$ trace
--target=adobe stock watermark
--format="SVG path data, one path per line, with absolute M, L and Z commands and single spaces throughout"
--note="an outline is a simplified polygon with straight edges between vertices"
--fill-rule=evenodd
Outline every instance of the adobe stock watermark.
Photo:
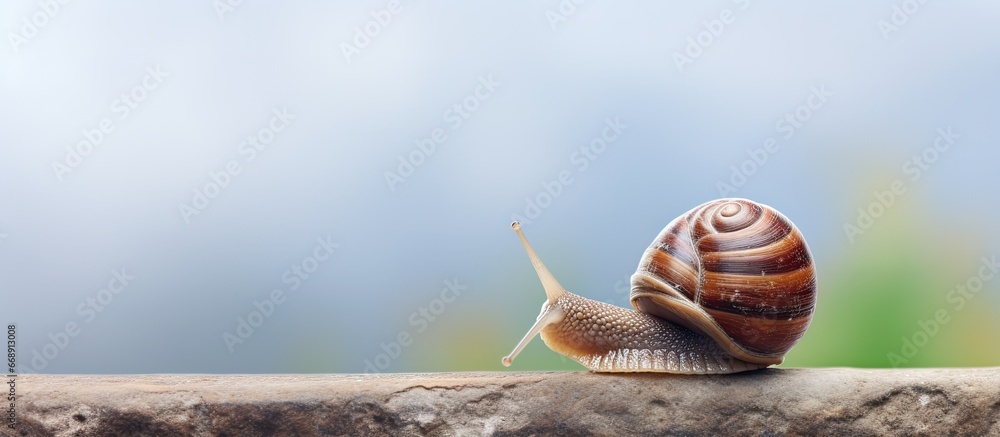
M 22 16 L 20 21 L 21 23 L 18 33 L 12 32 L 8 32 L 8 39 L 12 47 L 15 54 L 19 53 L 21 48 L 25 46 L 61 12 L 63 6 L 69 3 L 70 0 L 42 0 L 37 2 L 39 9 L 30 14 L 30 18 L 27 16 Z
M 78 169 L 85 159 L 93 153 L 116 128 L 114 117 L 102 117 L 94 128 L 82 130 L 83 139 L 72 146 L 66 146 L 66 154 L 64 160 L 55 160 L 51 162 L 51 167 L 58 181 L 62 182 L 67 175 Z M 130 91 L 122 94 L 111 103 L 110 111 L 116 115 L 119 122 L 124 121 L 147 99 L 152 91 L 158 88 L 169 74 L 161 70 L 160 65 L 146 67 L 146 73 L 138 84 L 132 87 Z
M 390 191 L 394 192 L 397 185 L 405 181 L 436 152 L 438 147 L 444 144 L 448 139 L 448 131 L 442 127 L 435 127 L 429 132 L 428 136 L 415 140 L 415 147 L 405 155 L 397 155 L 398 163 L 395 171 L 384 171 L 384 177 Z M 453 104 L 442 113 L 442 120 L 453 132 L 459 130 L 468 119 L 476 112 L 481 109 L 482 104 L 493 96 L 496 91 L 502 84 L 494 79 L 492 73 L 485 76 L 479 76 L 478 83 L 470 94 Z
M 630 304 L 631 284 L 631 273 L 623 279 L 615 282 L 613 290 L 614 292 L 616 301 L 623 300 L 626 304 Z
M 767 137 L 760 147 L 751 148 L 746 150 L 748 158 L 737 165 L 730 165 L 731 171 L 728 182 L 721 179 L 717 181 L 716 185 L 721 197 L 727 197 L 746 184 L 750 178 L 756 174 L 758 170 L 765 166 L 771 156 L 781 150 L 782 146 L 775 137 Z M 827 90 L 824 85 L 810 87 L 810 93 L 802 104 L 777 119 L 774 126 L 775 132 L 781 134 L 784 140 L 789 140 L 821 109 L 826 105 L 834 93 Z
M 221 169 L 208 171 L 208 180 L 203 186 L 194 188 L 190 204 L 183 202 L 178 203 L 179 213 L 186 224 L 190 224 L 193 216 L 200 215 L 223 190 L 228 187 L 234 178 L 242 173 L 243 167 L 238 159 L 231 159 L 223 165 Z M 236 147 L 236 151 L 243 159 L 243 166 L 252 162 L 275 140 L 278 133 L 283 132 L 297 116 L 287 111 L 287 107 L 280 109 L 274 108 L 267 124 L 255 133 L 249 136 Z
M 881 217 L 888 209 L 894 205 L 897 199 L 905 194 L 908 188 L 902 179 L 897 178 L 890 183 L 887 189 L 873 191 L 872 200 L 866 207 L 858 207 L 858 213 L 855 223 L 844 222 L 843 227 L 846 236 L 850 243 L 854 244 L 859 236 L 871 229 L 877 219 Z M 901 169 L 902 173 L 909 176 L 909 182 L 913 183 L 919 180 L 943 154 L 949 150 L 961 136 L 953 131 L 952 126 L 937 129 L 937 135 L 930 146 L 925 147 L 920 154 L 913 155 L 902 164 Z
M 399 331 L 395 337 L 387 343 L 380 343 L 381 352 L 377 353 L 373 358 L 364 360 L 364 373 L 379 373 L 388 369 L 391 363 L 400 357 L 404 349 L 413 344 L 414 334 L 421 334 L 447 310 L 448 306 L 456 301 L 468 287 L 459 283 L 458 278 L 444 281 L 444 286 L 437 295 L 425 305 L 420 307 L 409 315 L 408 320 L 410 328 Z
M 346 61 L 349 64 L 353 62 L 353 58 L 361 54 L 362 50 L 370 46 L 374 39 L 378 37 L 392 22 L 395 16 L 403 11 L 404 7 L 401 0 L 390 0 L 384 8 L 376 9 L 371 10 L 369 14 L 371 19 L 367 20 L 363 25 L 355 27 L 355 32 L 351 40 L 341 42 L 339 46 Z
M 525 224 L 531 224 L 540 217 L 543 211 L 550 207 L 554 200 L 560 197 L 566 188 L 574 182 L 574 168 L 577 176 L 586 171 L 595 160 L 606 151 L 607 147 L 616 142 L 628 126 L 621 121 L 619 116 L 605 118 L 604 126 L 596 136 L 572 152 L 569 157 L 570 167 L 559 171 L 552 181 L 542 179 L 541 188 L 535 196 L 524 198 L 525 206 L 520 213 L 516 212 L 511 214 L 511 221 L 515 221 Z
M 331 235 L 316 238 L 317 243 L 313 248 L 310 255 L 306 256 L 300 261 L 283 272 L 281 276 L 282 283 L 286 285 L 286 288 L 274 288 L 267 296 L 260 300 L 252 300 L 253 309 L 244 316 L 237 316 L 233 333 L 226 331 L 222 333 L 222 339 L 230 354 L 234 353 L 237 345 L 241 345 L 253 335 L 255 331 L 261 327 L 267 319 L 271 317 L 279 306 L 286 302 L 287 296 L 290 292 L 297 291 L 319 268 L 321 264 L 327 261 L 341 245 L 332 241 Z
M 548 22 L 550 27 L 553 32 L 557 31 L 557 26 L 565 22 L 578 11 L 577 7 L 581 6 L 587 2 L 587 0 L 559 0 L 559 1 L 555 9 L 550 9 L 546 10 L 545 17 Z
M 226 14 L 234 12 L 236 8 L 243 4 L 243 0 L 213 0 L 212 6 L 215 11 L 219 21 L 224 21 Z
M 4 421 L 9 429 L 17 429 L 17 379 L 18 375 L 17 334 L 17 327 L 16 323 L 9 323 L 7 326 L 6 357 L 7 378 L 6 385 L 7 385 L 6 394 L 7 407 L 4 411 Z
M 82 326 L 92 323 L 100 313 L 109 307 L 117 295 L 121 294 L 137 277 L 128 274 L 125 267 L 111 270 L 111 279 L 107 282 L 107 286 L 97 291 L 93 296 L 89 296 L 76 306 L 76 314 L 82 319 L 82 323 L 71 321 L 66 323 L 63 329 L 54 333 L 48 333 L 47 337 L 49 341 L 41 347 L 41 353 L 37 348 L 31 351 L 32 357 L 27 368 L 25 373 L 37 373 L 43 371 L 70 343 L 72 339 L 78 336 L 82 331 Z
M 893 4 L 891 8 L 892 10 L 887 19 L 879 19 L 876 24 L 884 40 L 888 41 L 892 33 L 899 31 L 901 27 L 908 23 L 909 19 L 920 11 L 922 5 L 926 4 L 928 0 L 905 0 L 898 4 Z
M 701 21 L 704 29 L 699 31 L 693 36 L 686 37 L 687 44 L 683 50 L 673 52 L 672 58 L 679 72 L 683 73 L 686 66 L 690 65 L 704 54 L 705 50 L 712 46 L 724 33 L 728 26 L 736 22 L 737 14 L 733 9 L 725 8 L 717 15 L 719 17 Z M 732 3 L 738 5 L 738 11 L 745 11 L 750 5 L 750 0 L 731 0 Z
M 911 335 L 902 337 L 898 354 L 894 351 L 887 354 L 888 361 L 894 367 L 906 364 L 918 354 L 919 350 L 925 346 L 933 339 L 943 326 L 949 323 L 953 315 L 964 308 L 981 292 L 985 285 L 995 277 L 1000 267 L 996 253 L 990 257 L 982 257 L 977 273 L 966 280 L 957 284 L 945 294 L 945 300 L 951 307 L 945 306 L 936 310 L 931 317 L 916 322 L 917 328 Z

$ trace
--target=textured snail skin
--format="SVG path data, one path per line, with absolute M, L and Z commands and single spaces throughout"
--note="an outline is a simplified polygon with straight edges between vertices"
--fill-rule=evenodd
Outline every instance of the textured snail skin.
M 651 315 L 574 295 L 569 293 L 561 298 L 547 310 L 561 311 L 564 315 L 559 322 L 548 325 L 541 332 L 541 336 L 546 345 L 554 351 L 576 360 L 589 369 L 598 372 L 659 372 L 689 374 L 706 374 L 729 373 L 758 369 L 765 366 L 736 359 L 721 348 L 710 338 Z
M 736 358 L 765 365 L 781 363 L 784 355 L 803 335 L 811 320 L 816 300 L 816 275 L 811 256 L 801 233 L 788 219 L 772 208 L 746 199 L 721 199 L 698 206 L 666 226 L 645 252 L 632 282 L 631 302 L 636 309 L 688 327 L 712 337 L 727 352 Z

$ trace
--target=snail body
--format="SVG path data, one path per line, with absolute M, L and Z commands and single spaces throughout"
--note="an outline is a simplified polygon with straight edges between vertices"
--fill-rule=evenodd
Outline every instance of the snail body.
M 811 320 L 816 300 L 816 275 L 809 250 L 799 230 L 775 209 L 746 199 L 721 199 L 702 204 L 667 224 L 643 254 L 636 273 L 631 277 L 631 301 L 635 311 L 575 295 L 563 289 L 536 255 L 517 223 L 512 223 L 542 283 L 547 298 L 533 327 L 503 362 L 507 366 L 537 333 L 551 350 L 576 360 L 594 372 L 658 372 L 694 374 L 739 372 L 781 363 L 786 354 L 803 335 Z

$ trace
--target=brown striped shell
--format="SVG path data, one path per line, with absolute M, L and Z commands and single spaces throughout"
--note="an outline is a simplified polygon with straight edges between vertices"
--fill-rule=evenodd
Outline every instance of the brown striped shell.
M 773 208 L 745 199 L 720 199 L 700 205 L 667 225 L 643 254 L 638 270 L 632 277 L 631 302 L 636 309 L 680 324 L 711 337 L 733 357 L 758 364 L 778 364 L 804 333 L 811 320 L 816 299 L 816 274 L 810 253 L 801 233 L 790 221 Z

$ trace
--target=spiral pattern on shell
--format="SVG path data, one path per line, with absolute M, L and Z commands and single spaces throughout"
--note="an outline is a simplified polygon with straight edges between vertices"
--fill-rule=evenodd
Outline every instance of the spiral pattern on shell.
M 788 219 L 772 208 L 746 199 L 721 199 L 700 205 L 667 225 L 644 253 L 637 272 L 633 275 L 631 301 L 636 308 L 683 325 L 712 337 L 732 355 L 748 361 L 766 364 L 780 363 L 784 355 L 803 335 L 811 320 L 816 298 L 816 277 L 811 255 L 801 233 Z

